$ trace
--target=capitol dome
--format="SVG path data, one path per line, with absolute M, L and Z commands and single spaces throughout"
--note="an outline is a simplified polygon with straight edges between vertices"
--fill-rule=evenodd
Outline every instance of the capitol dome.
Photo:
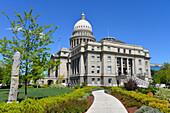
M 80 20 L 76 23 L 74 27 L 74 31 L 85 30 L 91 31 L 92 33 L 92 27 L 90 23 L 86 20 L 85 21 L 85 17 L 84 13 L 82 13 L 81 18 L 81 20 Z

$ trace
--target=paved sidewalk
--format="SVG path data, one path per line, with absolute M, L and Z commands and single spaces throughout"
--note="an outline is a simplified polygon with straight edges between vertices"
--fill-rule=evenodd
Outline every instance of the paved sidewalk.
M 88 110 L 86 113 L 128 113 L 124 106 L 123 105 L 119 100 L 112 96 L 108 94 L 104 93 L 104 90 L 97 90 L 99 91 L 94 91 L 92 92 L 94 96 L 94 101 L 92 105 Z

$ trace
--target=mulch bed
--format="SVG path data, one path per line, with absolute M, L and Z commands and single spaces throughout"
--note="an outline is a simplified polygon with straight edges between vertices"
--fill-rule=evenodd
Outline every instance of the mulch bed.
M 128 112 L 129 113 L 134 113 L 138 108 L 136 106 L 132 107 L 127 107 L 125 103 L 126 102 L 124 102 L 120 99 L 114 95 L 110 94 L 111 95 L 118 99 L 124 106 Z
M 94 96 L 92 96 L 94 95 L 90 96 L 85 100 L 88 101 L 88 109 L 87 110 L 90 108 L 93 103 L 94 99 Z

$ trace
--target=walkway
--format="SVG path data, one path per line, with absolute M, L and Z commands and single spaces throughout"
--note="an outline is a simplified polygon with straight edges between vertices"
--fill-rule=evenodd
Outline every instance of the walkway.
M 104 93 L 104 90 L 100 90 L 98 91 L 94 91 L 92 92 L 94 96 L 94 101 L 92 105 L 88 110 L 86 113 L 128 113 L 124 106 L 123 105 L 119 100 L 112 96 L 108 94 Z

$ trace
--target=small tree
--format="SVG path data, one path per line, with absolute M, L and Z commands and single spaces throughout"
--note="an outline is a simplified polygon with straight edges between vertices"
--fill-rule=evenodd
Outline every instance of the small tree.
M 131 78 L 129 79 L 125 82 L 124 83 L 124 87 L 128 90 L 134 90 L 138 88 L 136 80 L 135 80 Z
M 53 60 L 48 60 L 49 56 L 50 58 L 50 53 L 47 51 L 51 49 L 47 47 L 50 43 L 54 42 L 50 40 L 53 38 L 52 35 L 54 33 L 58 26 L 57 26 L 52 29 L 49 29 L 54 25 L 52 24 L 48 25 L 50 26 L 42 25 L 40 26 L 36 21 L 40 14 L 39 14 L 35 17 L 32 16 L 32 14 L 33 8 L 31 8 L 29 12 L 24 11 L 24 15 L 22 18 L 21 14 L 17 13 L 18 12 L 14 10 L 15 12 L 15 16 L 16 20 L 12 21 L 8 18 L 10 17 L 2 11 L 2 13 L 6 16 L 9 21 L 12 32 L 14 35 L 11 40 L 6 37 L 3 38 L 5 39 L 0 39 L 0 45 L 1 45 L 0 49 L 0 53 L 1 53 L 3 57 L 3 61 L 4 61 L 6 66 L 9 65 L 8 69 L 11 69 L 12 65 L 11 61 L 13 61 L 13 56 L 15 52 L 19 51 L 21 54 L 21 65 L 20 74 L 21 78 L 23 78 L 25 82 L 25 100 L 27 97 L 27 85 L 28 81 L 32 79 L 36 80 L 37 78 L 42 77 L 46 75 L 46 71 L 50 68 L 50 65 L 56 66 L 60 64 L 60 62 L 58 59 L 55 63 Z M 9 70 L 8 73 L 12 73 Z

